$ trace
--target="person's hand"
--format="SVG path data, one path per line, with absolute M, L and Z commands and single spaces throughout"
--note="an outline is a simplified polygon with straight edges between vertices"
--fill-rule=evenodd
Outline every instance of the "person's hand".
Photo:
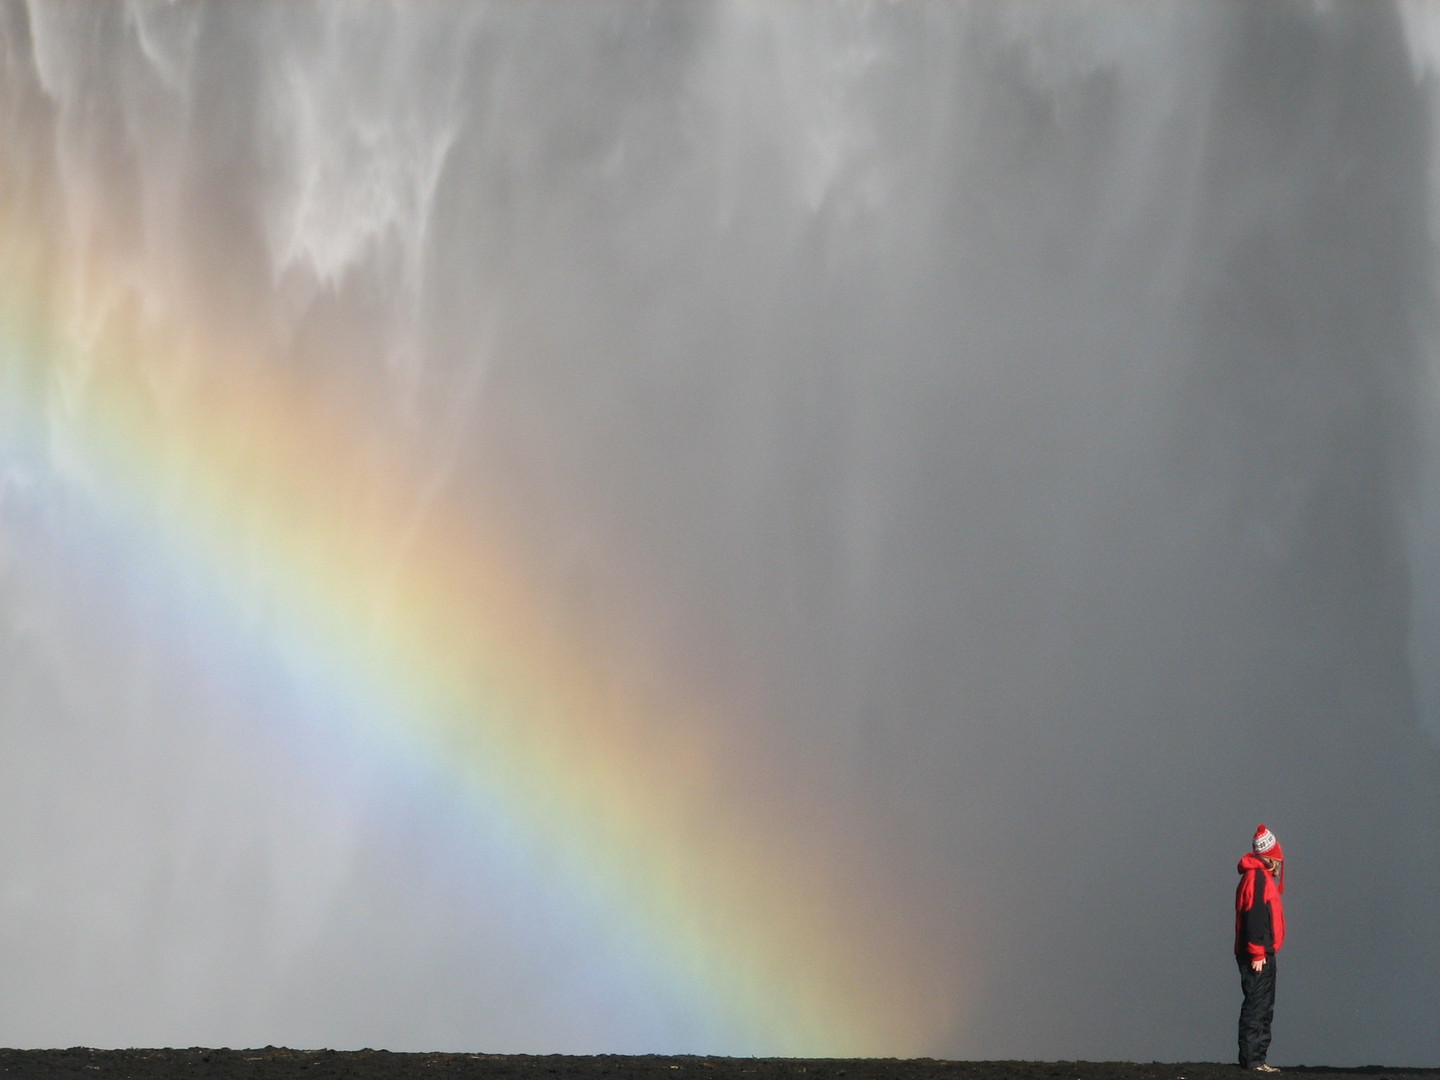
M 1252 959 L 1250 965 L 1253 971 L 1257 973 L 1261 972 L 1263 969 L 1266 961 L 1263 957 Z

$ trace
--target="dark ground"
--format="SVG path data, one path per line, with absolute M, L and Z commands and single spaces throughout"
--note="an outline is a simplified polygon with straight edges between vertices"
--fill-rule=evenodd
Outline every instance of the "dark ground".
M 0 1077 L 93 1078 L 260 1080 L 401 1080 L 408 1078 L 463 1078 L 475 1080 L 682 1080 L 689 1074 L 690 1080 L 1047 1080 L 1241 1080 L 1236 1066 L 1212 1063 L 979 1062 L 881 1059 L 776 1059 L 643 1056 L 552 1056 L 356 1051 L 306 1051 L 269 1047 L 251 1050 L 210 1049 L 120 1050 L 0 1050 Z M 1287 1075 L 1311 1078 L 1380 1076 L 1390 1080 L 1440 1077 L 1440 1069 L 1295 1067 L 1283 1070 Z

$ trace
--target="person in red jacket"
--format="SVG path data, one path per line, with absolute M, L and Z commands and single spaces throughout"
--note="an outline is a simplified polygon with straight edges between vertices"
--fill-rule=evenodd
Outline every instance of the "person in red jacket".
M 1275 835 L 1262 823 L 1257 829 L 1252 842 L 1252 851 L 1241 858 L 1238 868 L 1240 876 L 1235 902 L 1235 953 L 1240 972 L 1243 1001 L 1239 1018 L 1239 1063 L 1242 1068 L 1266 1072 L 1280 1072 L 1266 1062 L 1274 1010 L 1277 954 L 1284 942 L 1285 926 L 1283 907 L 1284 877 L 1283 851 Z

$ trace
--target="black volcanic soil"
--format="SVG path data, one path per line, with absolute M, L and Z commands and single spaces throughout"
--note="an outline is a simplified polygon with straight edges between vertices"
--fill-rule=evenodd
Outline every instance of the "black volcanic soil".
M 306 1051 L 269 1047 L 261 1049 L 0 1050 L 0 1077 L 161 1080 L 205 1078 L 220 1080 L 405 1080 L 412 1078 L 465 1078 L 469 1080 L 801 1080 L 1240 1080 L 1241 1070 L 1232 1065 L 1211 1063 L 965 1062 L 918 1059 L 780 1059 L 641 1056 L 552 1056 L 356 1051 Z M 1309 1078 L 1380 1076 L 1392 1080 L 1426 1077 L 1440 1080 L 1440 1069 L 1309 1067 L 1285 1068 L 1284 1074 Z

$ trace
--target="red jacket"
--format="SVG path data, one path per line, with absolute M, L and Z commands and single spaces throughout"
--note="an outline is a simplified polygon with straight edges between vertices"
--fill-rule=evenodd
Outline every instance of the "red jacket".
M 1238 871 L 1241 876 L 1236 892 L 1235 954 L 1257 960 L 1278 952 L 1283 945 L 1285 933 L 1283 906 L 1283 862 L 1281 873 L 1275 876 L 1268 873 L 1260 856 L 1246 853 L 1239 862 Z

